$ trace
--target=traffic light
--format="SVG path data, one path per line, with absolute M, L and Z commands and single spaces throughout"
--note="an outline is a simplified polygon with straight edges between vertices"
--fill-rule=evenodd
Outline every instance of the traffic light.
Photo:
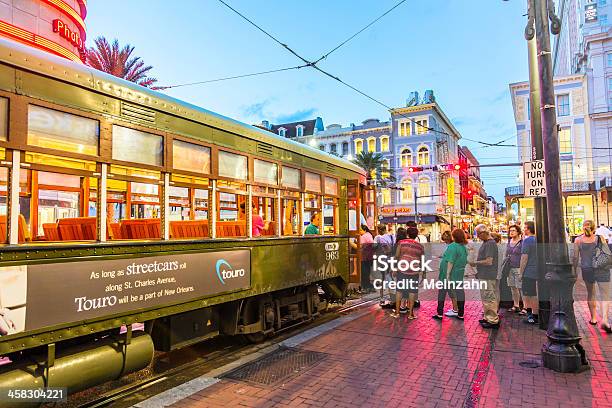
M 408 167 L 408 172 L 411 173 L 420 172 L 424 170 L 422 166 L 410 166 L 412 167 Z

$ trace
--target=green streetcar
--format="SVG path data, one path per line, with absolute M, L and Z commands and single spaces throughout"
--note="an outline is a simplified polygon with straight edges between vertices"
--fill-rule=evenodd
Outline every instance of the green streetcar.
M 155 350 L 170 351 L 220 334 L 245 335 L 255 342 L 294 323 L 315 318 L 321 305 L 321 288 L 329 300 L 343 300 L 349 282 L 359 280 L 359 255 L 349 251 L 349 240 L 357 237 L 361 214 L 373 215 L 373 194 L 365 186 L 365 173 L 353 164 L 258 128 L 252 127 L 95 70 L 6 40 L 0 40 L 0 243 L 0 322 L 0 388 L 67 387 L 72 393 L 148 366 Z M 320 219 L 313 235 L 305 235 L 305 225 Z

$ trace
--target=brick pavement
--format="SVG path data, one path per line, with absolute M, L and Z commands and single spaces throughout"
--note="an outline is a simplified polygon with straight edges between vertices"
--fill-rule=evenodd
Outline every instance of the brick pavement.
M 584 346 L 592 363 L 592 370 L 579 374 L 559 374 L 543 368 L 524 368 L 518 364 L 525 361 L 538 361 L 540 349 L 545 340 L 545 332 L 521 323 L 518 316 L 502 315 L 502 327 L 497 333 L 482 329 L 478 323 L 481 313 L 480 303 L 469 300 L 466 305 L 466 318 L 464 322 L 446 318 L 441 322 L 430 319 L 435 310 L 434 293 L 430 291 L 421 295 L 422 303 L 418 319 L 411 321 L 402 317 L 395 319 L 376 306 L 369 313 L 300 344 L 300 349 L 327 353 L 325 358 L 314 366 L 273 386 L 267 386 L 222 378 L 212 385 L 172 405 L 176 408 L 197 407 L 347 407 L 361 406 L 376 407 L 575 407 L 612 407 L 612 344 L 610 336 L 587 324 L 586 302 L 577 302 L 576 308 Z

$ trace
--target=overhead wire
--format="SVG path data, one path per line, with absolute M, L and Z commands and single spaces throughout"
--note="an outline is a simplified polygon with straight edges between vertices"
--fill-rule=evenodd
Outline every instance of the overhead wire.
M 308 66 L 304 64 L 302 65 L 294 66 L 259 72 L 239 75 L 208 80 L 181 84 L 165 86 L 155 87 L 154 90 L 164 90 L 174 88 L 203 84 L 223 81 L 228 80 L 262 75 L 281 72 L 286 71 L 300 69 Z

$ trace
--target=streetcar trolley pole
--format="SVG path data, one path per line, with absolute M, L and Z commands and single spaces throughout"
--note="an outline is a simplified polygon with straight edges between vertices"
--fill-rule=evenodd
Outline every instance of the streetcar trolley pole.
M 560 175 L 560 165 L 552 66 L 550 46 L 549 18 L 552 24 L 550 28 L 553 34 L 559 34 L 561 23 L 554 13 L 554 0 L 529 0 L 528 24 L 525 33 L 528 40 L 536 36 L 540 94 L 540 102 L 543 148 L 546 175 L 547 217 L 549 230 L 547 251 L 549 259 L 546 264 L 546 280 L 550 283 L 551 293 L 551 311 L 547 333 L 548 342 L 542 347 L 542 357 L 544 366 L 557 372 L 578 372 L 588 364 L 584 350 L 580 343 L 577 324 L 573 306 L 573 286 L 577 280 L 569 260 L 569 256 L 565 236 Z

